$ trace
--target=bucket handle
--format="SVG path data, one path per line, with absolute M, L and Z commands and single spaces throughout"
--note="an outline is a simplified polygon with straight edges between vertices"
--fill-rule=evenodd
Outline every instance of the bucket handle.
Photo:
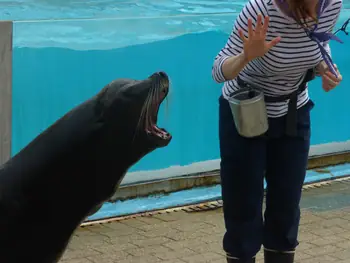
M 240 88 L 237 90 L 230 93 L 230 97 L 232 97 L 237 94 L 243 92 L 247 91 L 248 93 L 248 98 L 250 99 L 255 97 L 255 91 L 261 91 L 260 89 L 253 87 L 249 85 L 245 85 L 247 86 Z
M 260 87 L 253 85 L 252 85 L 248 83 L 243 80 L 238 76 L 236 80 L 238 85 L 240 88 L 238 90 L 234 91 L 230 94 L 230 98 L 231 97 L 235 95 L 240 92 L 248 91 L 248 96 L 249 98 L 253 98 L 254 96 L 254 90 L 261 92 L 262 92 L 262 89 Z

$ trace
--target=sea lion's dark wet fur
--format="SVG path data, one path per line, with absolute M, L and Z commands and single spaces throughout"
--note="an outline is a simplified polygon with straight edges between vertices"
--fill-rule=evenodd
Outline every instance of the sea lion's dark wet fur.
M 156 73 L 145 80 L 141 81 L 119 79 L 109 84 L 97 95 L 73 109 L 37 137 L 21 151 L 0 168 L 0 263 L 54 263 L 60 259 L 74 231 L 84 219 L 113 194 L 128 169 L 144 156 L 157 148 L 166 146 L 172 137 L 163 130 L 162 132 L 154 126 L 159 105 L 167 95 L 169 82 L 165 73 Z

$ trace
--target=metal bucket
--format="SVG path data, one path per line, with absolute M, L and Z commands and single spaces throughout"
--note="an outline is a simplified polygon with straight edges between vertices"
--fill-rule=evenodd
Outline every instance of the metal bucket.
M 234 92 L 228 100 L 232 112 L 235 125 L 238 132 L 241 136 L 246 137 L 254 137 L 262 135 L 268 130 L 268 117 L 267 115 L 263 92 L 258 89 L 250 87 L 242 88 Z

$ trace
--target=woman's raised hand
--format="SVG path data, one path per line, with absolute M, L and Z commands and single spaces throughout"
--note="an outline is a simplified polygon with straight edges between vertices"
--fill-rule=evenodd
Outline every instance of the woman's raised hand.
M 248 61 L 261 57 L 266 53 L 281 40 L 281 37 L 277 37 L 268 42 L 266 40 L 266 36 L 268 28 L 269 22 L 269 16 L 265 16 L 264 23 L 262 23 L 262 16 L 260 13 L 257 17 L 257 21 L 255 29 L 253 27 L 251 18 L 248 19 L 248 37 L 245 37 L 243 32 L 240 28 L 238 32 L 240 37 L 243 42 L 244 53 L 245 57 Z

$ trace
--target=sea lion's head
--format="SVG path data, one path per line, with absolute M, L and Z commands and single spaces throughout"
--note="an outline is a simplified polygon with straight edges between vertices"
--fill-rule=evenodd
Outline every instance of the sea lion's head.
M 156 72 L 144 80 L 122 79 L 116 79 L 106 86 L 99 94 L 99 100 L 103 107 L 103 117 L 105 124 L 108 140 L 113 144 L 113 140 L 124 146 L 126 155 L 128 154 L 130 161 L 134 163 L 147 154 L 158 148 L 167 146 L 172 138 L 171 134 L 164 129 L 157 126 L 157 115 L 161 104 L 167 96 L 169 91 L 169 79 L 166 73 L 162 72 Z

